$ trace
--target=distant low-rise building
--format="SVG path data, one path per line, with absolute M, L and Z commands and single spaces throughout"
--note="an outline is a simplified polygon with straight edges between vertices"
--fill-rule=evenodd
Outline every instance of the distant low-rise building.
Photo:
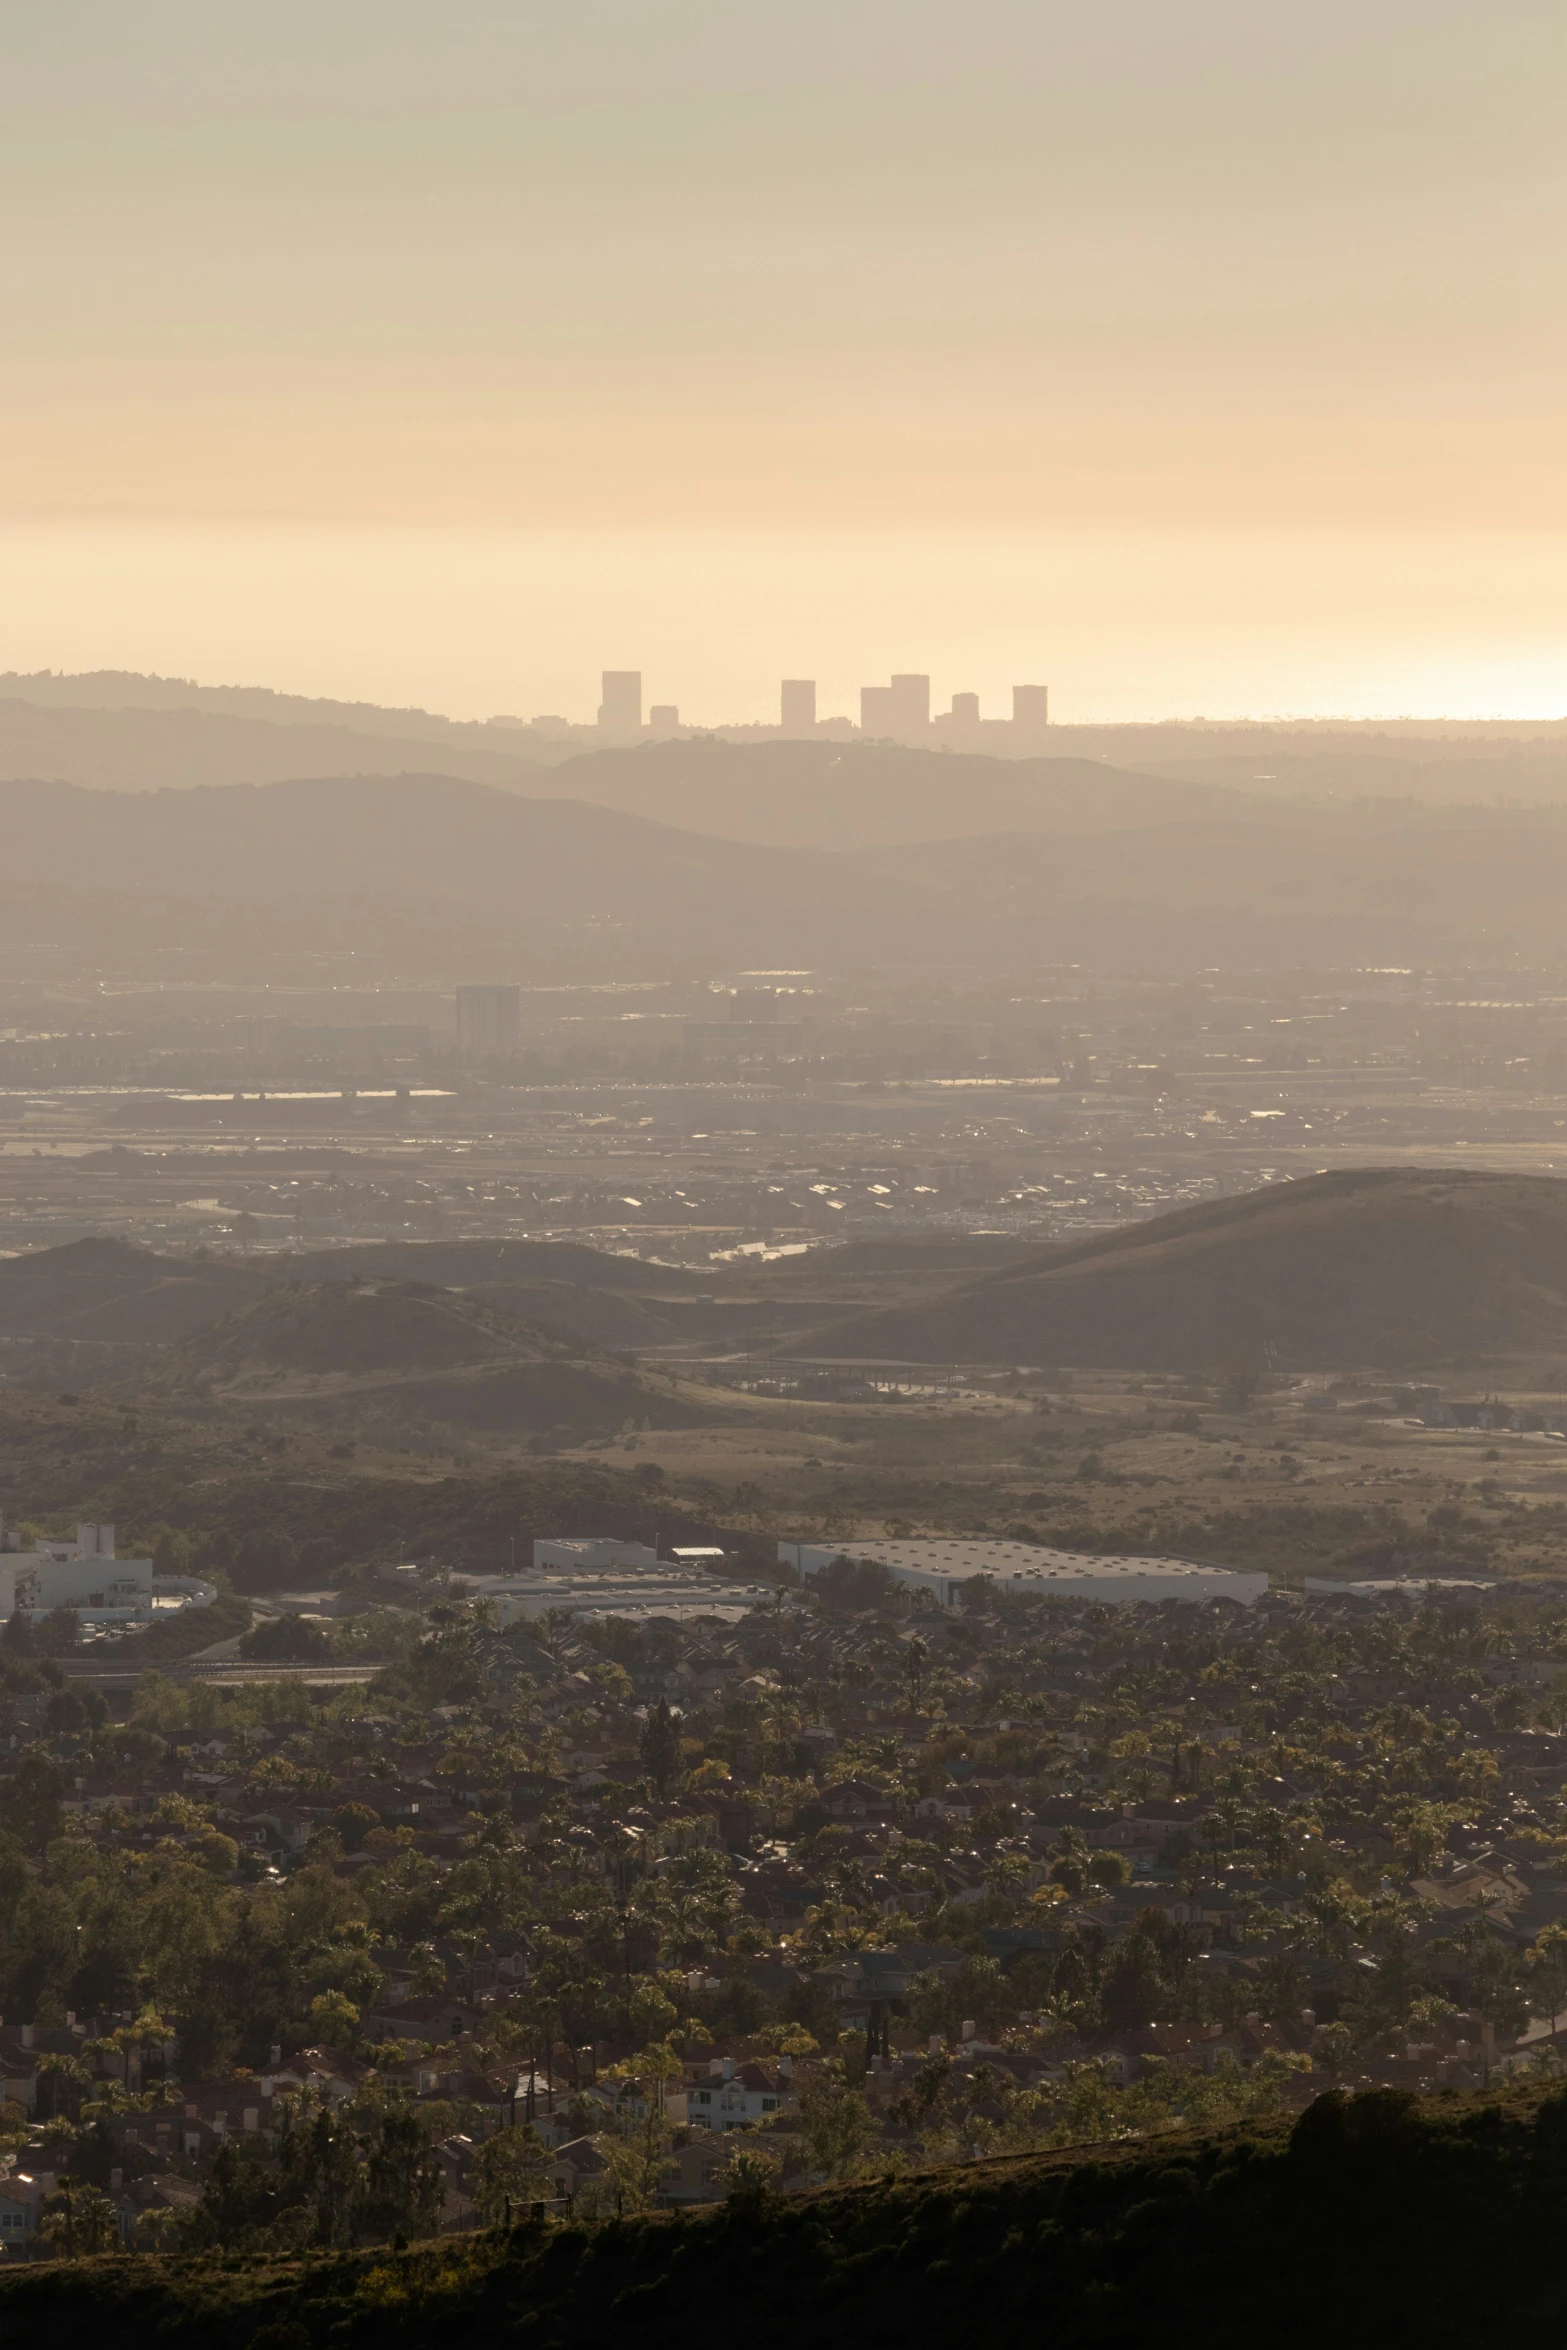
M 616 1568 L 656 1568 L 659 1563 L 657 1550 L 644 1544 L 609 1537 L 535 1538 L 532 1547 L 532 1561 L 535 1571 L 588 1572 Z
M 956 1604 L 965 1584 L 983 1577 L 1023 1595 L 1110 1603 L 1179 1601 L 1195 1604 L 1223 1598 L 1248 1607 L 1266 1594 L 1270 1580 L 1265 1572 L 1248 1572 L 1172 1557 L 1068 1553 L 1025 1542 L 955 1539 L 855 1540 L 834 1545 L 781 1539 L 777 1556 L 806 1580 L 814 1579 L 842 1557 L 883 1567 L 896 1585 L 930 1594 L 943 1607 Z
M 653 1551 L 634 1545 L 536 1543 L 533 1572 L 465 1578 L 470 1596 L 488 1602 L 502 1626 L 556 1612 L 584 1618 L 622 1617 L 635 1621 L 685 1621 L 708 1616 L 733 1623 L 774 1595 L 775 1585 L 727 1583 L 693 1568 L 659 1561 Z M 636 1554 L 622 1563 L 570 1563 L 571 1551 L 596 1552 L 614 1549 Z
M 42 1539 L 26 1550 L 12 1546 L 13 1536 L 0 1551 L 0 1618 L 19 1611 L 35 1621 L 58 1609 L 69 1609 L 84 1621 L 109 1625 L 132 1625 L 151 1622 L 155 1613 L 211 1604 L 217 1597 L 216 1587 L 196 1577 L 157 1577 L 151 1559 L 118 1557 L 113 1524 L 79 1523 L 75 1539 Z

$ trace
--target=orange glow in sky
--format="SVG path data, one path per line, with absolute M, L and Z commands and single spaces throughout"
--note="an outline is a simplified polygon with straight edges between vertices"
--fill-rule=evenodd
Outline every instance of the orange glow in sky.
M 1567 568 L 1567 464 L 1562 453 L 1564 15 L 1515 0 L 1324 0 L 1308 11 L 1256 0 L 875 0 L 712 0 L 278 4 L 245 14 L 180 0 L 65 0 L 0 32 L 0 160 L 12 329 L 0 397 L 1 667 L 136 667 L 453 708 L 590 709 L 599 665 L 640 665 L 698 717 L 765 715 L 779 673 L 816 674 L 836 707 L 862 678 L 909 665 L 998 696 L 1018 676 L 1049 676 L 1063 716 L 1274 710 L 1560 711 Z

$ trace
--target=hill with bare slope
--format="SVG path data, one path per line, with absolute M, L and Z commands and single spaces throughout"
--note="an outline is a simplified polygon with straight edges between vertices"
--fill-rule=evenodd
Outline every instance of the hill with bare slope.
M 1073 1244 L 1059 1245 L 918 1305 L 835 1322 L 814 1336 L 815 1350 L 843 1356 L 1178 1369 L 1241 1356 L 1301 1368 L 1473 1361 L 1495 1353 L 1567 1350 L 1567 1184 L 1554 1178 L 1370 1168 L 1282 1183 L 1239 1198 L 1191 1208 Z

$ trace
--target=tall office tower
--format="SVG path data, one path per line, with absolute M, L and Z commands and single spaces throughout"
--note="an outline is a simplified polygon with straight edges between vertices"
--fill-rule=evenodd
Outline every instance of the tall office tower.
M 651 705 L 648 717 L 648 731 L 654 740 L 672 740 L 679 732 L 680 723 L 678 707 L 674 705 Z
M 893 675 L 890 688 L 892 724 L 890 730 L 899 741 L 922 742 L 928 732 L 930 721 L 930 681 L 928 676 L 906 673 Z
M 868 737 L 884 737 L 893 733 L 893 692 L 891 687 L 863 686 L 860 691 L 860 724 L 862 733 Z
M 782 682 L 780 692 L 781 716 L 781 731 L 785 737 L 799 738 L 813 734 L 816 726 L 816 685 L 814 680 L 787 679 Z
M 1015 736 L 1019 740 L 1036 741 L 1042 738 L 1049 728 L 1049 688 L 1042 685 L 1015 685 L 1013 689 L 1013 724 Z
M 464 1063 L 482 1062 L 515 1054 L 520 1038 L 520 989 L 512 985 L 463 985 L 456 988 L 457 1041 L 459 1057 Z
M 971 692 L 953 693 L 950 714 L 950 720 L 953 725 L 962 728 L 977 729 L 981 723 L 979 694 Z
M 640 672 L 606 671 L 602 674 L 602 698 L 598 713 L 598 727 L 606 735 L 626 739 L 640 736 L 642 725 L 642 684 Z

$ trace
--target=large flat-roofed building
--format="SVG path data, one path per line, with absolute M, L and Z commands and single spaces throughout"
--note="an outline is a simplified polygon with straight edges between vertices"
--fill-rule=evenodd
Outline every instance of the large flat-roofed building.
M 776 1594 L 777 1585 L 720 1582 L 713 1571 L 725 1565 L 725 1553 L 711 1548 L 678 1550 L 670 1560 L 661 1560 L 655 1547 L 610 1537 L 535 1538 L 531 1571 L 459 1578 L 468 1596 L 489 1602 L 500 1625 L 555 1612 L 586 1618 L 621 1617 L 635 1621 L 686 1620 L 713 1615 L 731 1623 Z
M 647 1545 L 605 1537 L 535 1539 L 532 1546 L 533 1566 L 536 1572 L 595 1572 L 610 1569 L 639 1568 L 658 1568 L 659 1562 L 657 1550 Z
M 1034 1596 L 1108 1603 L 1229 1600 L 1248 1607 L 1268 1592 L 1267 1573 L 1242 1571 L 1176 1558 L 1119 1554 L 1105 1556 L 1060 1551 L 1023 1542 L 931 1538 L 927 1540 L 854 1540 L 836 1545 L 779 1540 L 778 1557 L 808 1581 L 841 1557 L 884 1566 L 897 1585 L 929 1594 L 943 1607 L 957 1604 L 964 1582 L 987 1577 L 1001 1589 Z
M 773 1584 L 744 1585 L 721 1582 L 691 1567 L 667 1564 L 651 1566 L 592 1567 L 461 1578 L 467 1595 L 488 1602 L 501 1626 L 555 1612 L 589 1620 L 616 1617 L 636 1622 L 687 1621 L 709 1616 L 732 1623 L 777 1595 Z

